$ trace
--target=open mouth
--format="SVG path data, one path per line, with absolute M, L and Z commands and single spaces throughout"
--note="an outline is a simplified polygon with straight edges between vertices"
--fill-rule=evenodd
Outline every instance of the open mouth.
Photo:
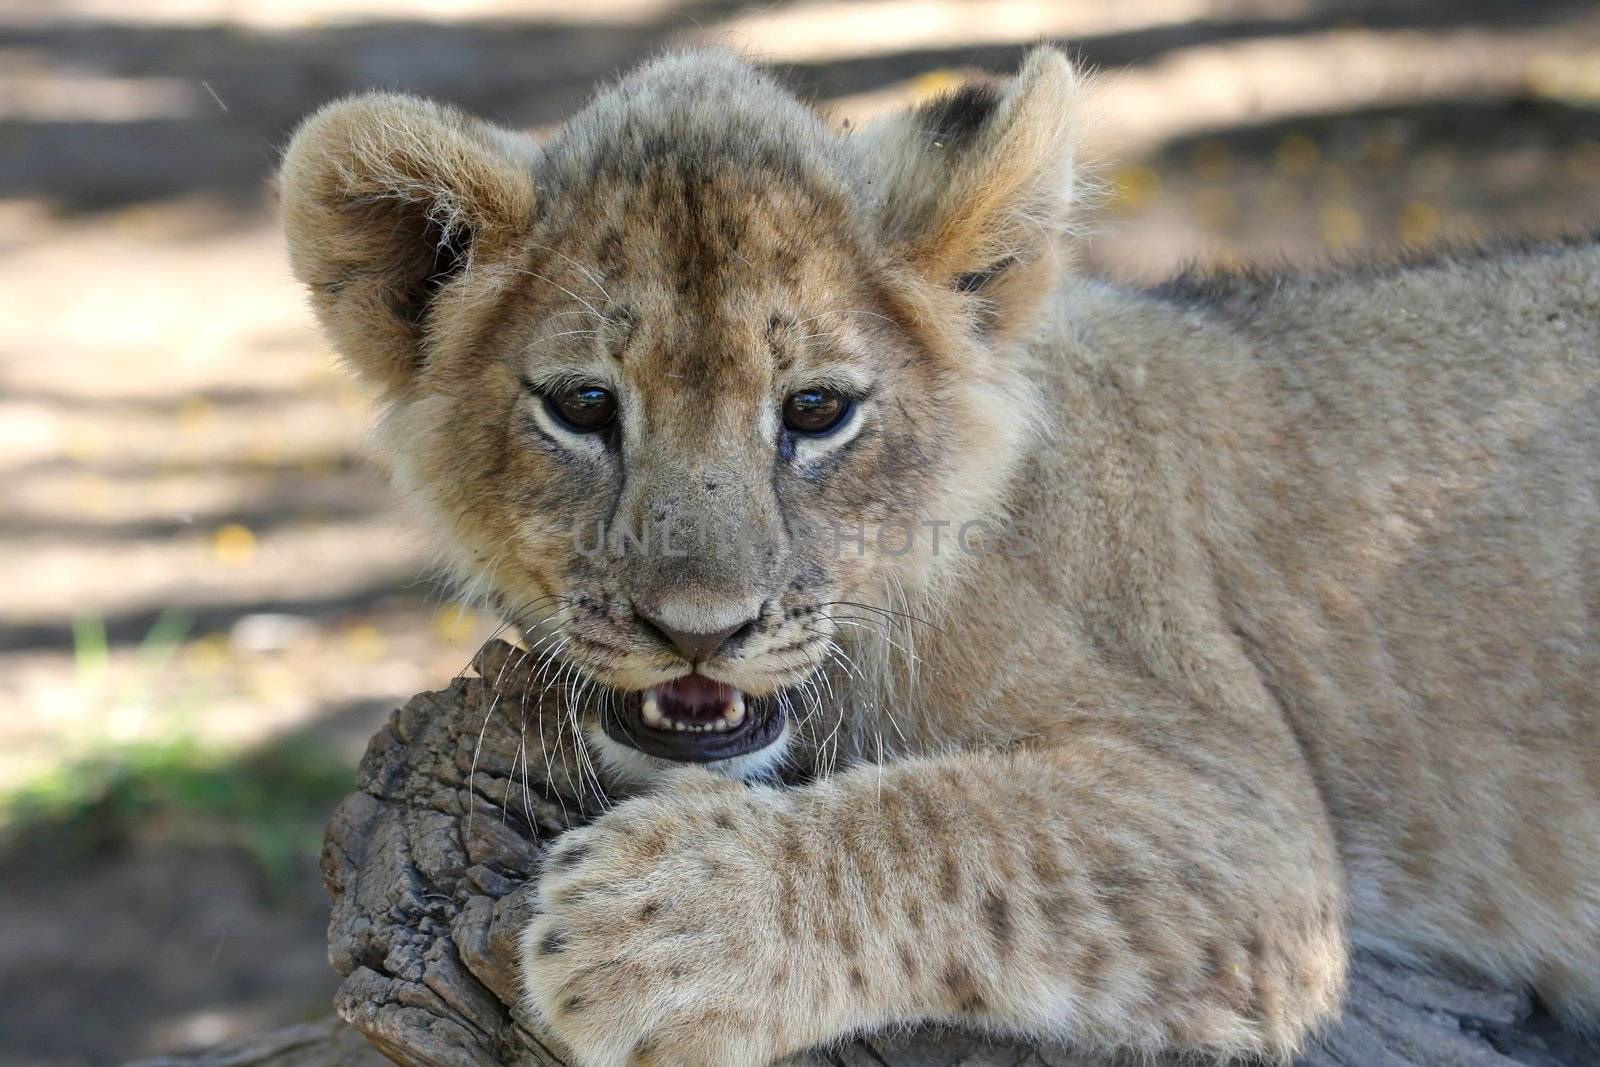
M 652 756 L 684 762 L 708 762 L 736 757 L 764 748 L 778 738 L 783 726 L 783 712 L 773 701 L 747 698 L 743 692 L 729 685 L 693 674 L 628 695 L 622 706 L 604 715 L 603 723 L 606 733 L 614 740 Z

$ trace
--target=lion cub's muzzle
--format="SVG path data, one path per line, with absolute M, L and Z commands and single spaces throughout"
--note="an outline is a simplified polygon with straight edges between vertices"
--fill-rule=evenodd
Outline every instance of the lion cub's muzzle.
M 782 733 L 785 718 L 781 706 L 771 699 L 750 697 L 732 686 L 694 673 L 626 695 L 620 705 L 609 707 L 603 717 L 603 728 L 612 739 L 648 755 L 673 761 L 701 763 L 727 759 L 757 751 L 773 743 Z

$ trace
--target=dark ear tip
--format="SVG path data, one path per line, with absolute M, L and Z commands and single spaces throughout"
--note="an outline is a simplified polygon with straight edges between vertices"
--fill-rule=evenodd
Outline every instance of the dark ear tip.
M 990 120 L 998 108 L 1003 98 L 1002 88 L 994 82 L 979 80 L 969 82 L 919 109 L 921 121 L 935 141 L 947 143 L 970 141 Z

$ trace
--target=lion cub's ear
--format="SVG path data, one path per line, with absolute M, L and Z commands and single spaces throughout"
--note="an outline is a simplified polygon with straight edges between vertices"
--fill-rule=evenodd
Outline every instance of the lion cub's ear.
M 884 184 L 881 214 L 882 237 L 914 268 L 940 285 L 984 296 L 991 321 L 1003 325 L 1026 314 L 1058 269 L 1073 185 L 1073 163 L 1085 90 L 1067 58 L 1053 47 L 1033 50 L 1011 82 L 973 82 L 933 102 L 875 123 L 863 131 L 871 166 Z
M 440 105 L 407 96 L 375 93 L 332 103 L 305 120 L 289 145 L 279 175 L 280 206 L 294 275 L 310 288 L 314 309 L 336 348 L 362 376 L 389 391 L 404 389 L 422 364 L 429 313 L 442 291 L 475 260 L 528 230 L 536 203 L 531 143 Z

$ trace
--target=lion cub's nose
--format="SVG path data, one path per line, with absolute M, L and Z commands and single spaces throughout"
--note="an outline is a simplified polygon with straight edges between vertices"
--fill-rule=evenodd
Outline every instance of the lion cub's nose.
M 694 663 L 707 660 L 746 637 L 754 628 L 755 618 L 720 629 L 708 632 L 696 632 L 679 629 L 636 610 L 635 614 L 641 629 L 675 648 L 683 657 Z

